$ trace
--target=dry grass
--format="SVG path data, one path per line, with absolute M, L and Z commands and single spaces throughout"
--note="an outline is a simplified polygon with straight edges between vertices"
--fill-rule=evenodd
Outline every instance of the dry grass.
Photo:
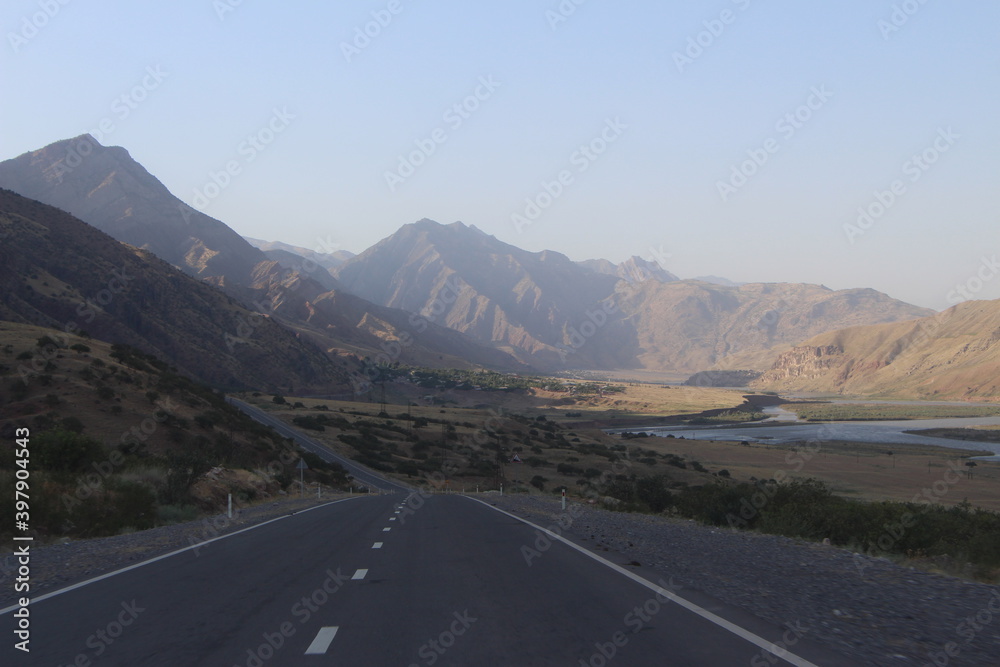
M 970 480 L 966 475 L 965 459 L 985 452 L 914 445 L 876 445 L 865 443 L 826 443 L 813 453 L 804 445 L 799 452 L 791 446 L 755 444 L 747 446 L 736 443 L 668 438 L 649 438 L 641 440 L 648 449 L 676 454 L 691 460 L 697 460 L 710 469 L 727 468 L 735 479 L 770 479 L 779 471 L 791 477 L 820 479 L 837 494 L 867 500 L 911 501 L 929 488 L 933 500 L 949 507 L 966 499 L 975 506 L 1000 511 L 1000 463 L 978 461 Z M 959 480 L 951 486 L 945 480 L 954 480 L 953 467 L 961 469 Z M 938 491 L 944 490 L 943 494 L 934 493 L 935 485 Z M 891 448 L 894 456 L 885 454 Z

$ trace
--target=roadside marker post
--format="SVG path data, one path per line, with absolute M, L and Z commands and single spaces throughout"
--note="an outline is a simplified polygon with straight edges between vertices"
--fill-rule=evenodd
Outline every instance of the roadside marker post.
M 227 514 L 229 519 L 232 519 L 232 494 L 230 493 L 228 494 L 227 509 Z
M 304 470 L 308 468 L 308 466 L 304 460 L 305 459 L 301 459 L 297 465 L 300 472 L 300 498 L 304 496 Z
M 566 509 L 566 491 L 565 486 L 562 491 L 561 506 L 562 510 L 565 511 Z

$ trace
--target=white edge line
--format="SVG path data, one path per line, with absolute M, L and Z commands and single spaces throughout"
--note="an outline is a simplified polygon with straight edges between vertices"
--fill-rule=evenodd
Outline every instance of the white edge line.
M 787 648 L 783 648 L 695 604 L 596 554 L 549 530 L 477 498 L 468 498 L 480 503 L 491 509 L 511 517 L 540 531 L 653 591 L 669 599 L 682 607 L 782 659 L 798 667 L 819 667 L 813 663 L 790 652 Z
M 355 496 L 334 501 L 295 512 L 294 514 L 281 516 L 231 533 L 197 543 L 108 573 L 35 597 L 30 598 L 31 605 L 85 586 L 176 555 L 193 549 L 197 549 L 217 541 L 238 535 L 242 533 L 262 527 L 268 524 L 310 511 L 349 500 L 359 499 L 365 496 Z M 19 604 L 0 609 L 0 616 L 20 608 Z
M 327 626 L 320 629 L 313 641 L 305 651 L 305 655 L 316 655 L 325 654 L 337 633 L 339 626 Z

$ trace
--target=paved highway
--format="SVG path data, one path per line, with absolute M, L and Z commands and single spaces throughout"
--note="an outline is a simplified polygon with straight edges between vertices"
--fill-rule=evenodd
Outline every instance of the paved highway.
M 238 399 L 227 397 L 227 402 L 245 413 L 257 421 L 273 429 L 283 436 L 291 439 L 299 446 L 318 455 L 326 461 L 340 464 L 359 482 L 373 489 L 378 489 L 384 491 L 401 492 L 410 491 L 409 487 L 397 482 L 388 480 L 379 474 L 351 460 L 332 452 L 324 445 L 306 436 L 296 429 L 289 426 L 279 419 Z
M 777 627 L 683 590 L 689 609 L 657 595 L 656 575 L 638 571 L 625 574 L 556 539 L 546 548 L 534 528 L 474 498 L 455 495 L 395 495 L 356 497 L 321 506 L 32 602 L 32 651 L 28 656 L 13 649 L 11 610 L 3 610 L 5 640 L 0 659 L 3 665 L 241 666 L 302 665 L 459 665 L 464 666 L 603 665 L 843 665 L 851 663 L 810 645 L 791 629 Z M 756 643 L 785 640 L 791 648 L 790 662 L 771 660 Z M 528 565 L 525 548 L 536 550 Z

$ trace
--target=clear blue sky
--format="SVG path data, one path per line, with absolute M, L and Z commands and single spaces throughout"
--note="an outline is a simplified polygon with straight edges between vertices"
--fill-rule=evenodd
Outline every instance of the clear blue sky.
M 189 204 L 231 159 L 240 169 L 229 185 L 199 207 L 246 235 L 312 247 L 325 242 L 357 253 L 407 223 L 426 217 L 446 223 L 461 220 L 527 250 L 555 249 L 575 259 L 662 255 L 666 268 L 684 277 L 715 273 L 735 280 L 813 282 L 834 288 L 872 287 L 916 304 L 943 309 L 958 284 L 975 298 L 1000 298 L 1000 276 L 981 262 L 1000 252 L 1000 123 L 1000 2 L 865 0 L 820 3 L 785 0 L 692 1 L 586 0 L 557 23 L 560 0 L 288 2 L 188 0 L 178 2 L 11 0 L 4 9 L 0 82 L 7 98 L 1 112 L 0 159 L 113 123 L 101 142 L 122 146 Z M 385 173 L 399 170 L 399 157 L 444 138 L 414 172 L 390 189 Z M 564 170 L 562 192 L 528 225 L 512 222 Z M 242 142 L 268 128 L 276 108 L 294 115 L 260 152 Z M 896 180 L 899 193 L 881 216 L 856 227 L 859 206 L 880 212 L 876 191 L 889 191 Z M 346 56 L 344 49 L 374 16 L 383 11 L 376 37 Z M 746 164 L 747 182 L 730 178 L 749 150 L 764 164 Z M 445 112 L 478 91 L 481 97 L 463 117 Z M 593 160 L 576 151 L 587 143 L 602 148 L 602 131 L 612 142 Z M 925 169 L 906 162 L 925 151 L 937 161 Z M 912 5 L 891 32 L 894 4 Z M 777 123 L 797 111 L 803 121 Z

